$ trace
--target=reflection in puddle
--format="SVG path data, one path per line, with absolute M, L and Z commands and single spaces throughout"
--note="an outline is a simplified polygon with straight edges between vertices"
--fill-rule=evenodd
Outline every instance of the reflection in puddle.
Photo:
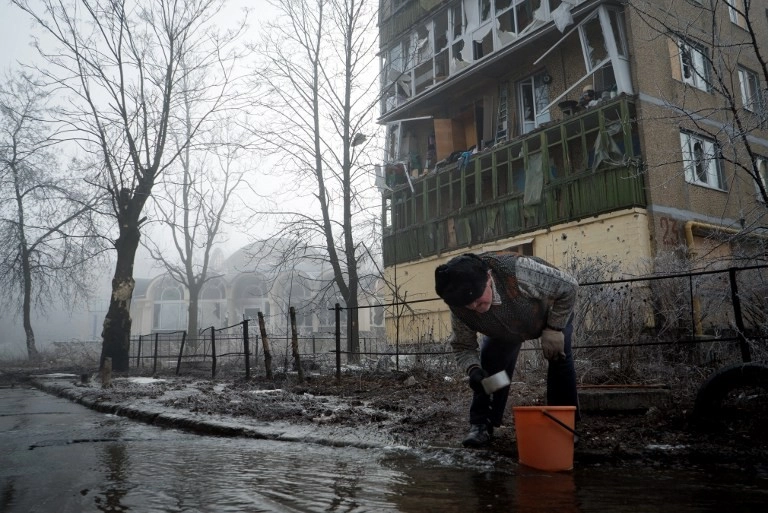
M 718 477 L 711 472 L 594 467 L 559 473 L 543 472 L 519 466 L 511 459 L 479 451 L 449 450 L 431 452 L 337 448 L 295 443 L 179 435 L 173 439 L 99 445 L 105 489 L 93 491 L 96 509 L 103 511 L 207 511 L 226 512 L 257 511 L 377 511 L 461 513 L 479 511 L 585 513 L 617 513 L 643 511 L 678 513 L 727 511 L 737 513 L 755 510 L 768 502 L 768 481 L 756 478 Z
M 134 512 L 363 512 L 464 513 L 497 511 L 507 513 L 633 513 L 640 510 L 662 513 L 744 513 L 764 510 L 768 501 L 768 473 L 752 473 L 730 467 L 679 469 L 593 466 L 562 473 L 546 473 L 518 466 L 514 460 L 494 453 L 451 448 L 425 451 L 392 447 L 379 450 L 322 446 L 302 443 L 202 436 L 159 428 L 96 413 L 58 399 L 18 390 L 4 392 L 8 411 L 31 412 L 63 412 L 23 416 L 33 423 L 20 429 L 16 416 L 0 416 L 0 506 L 2 513 L 127 511 Z

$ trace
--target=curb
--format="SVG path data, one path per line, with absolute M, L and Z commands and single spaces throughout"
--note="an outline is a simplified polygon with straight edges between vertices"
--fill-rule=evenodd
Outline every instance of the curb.
M 289 442 L 301 442 L 336 447 L 349 447 L 365 449 L 393 447 L 393 444 L 384 442 L 371 442 L 354 439 L 354 433 L 352 429 L 337 428 L 325 431 L 314 425 L 301 426 L 294 430 L 302 434 L 285 433 L 289 426 L 270 422 L 259 422 L 260 426 L 247 425 L 239 418 L 227 418 L 222 415 L 223 421 L 190 413 L 174 412 L 135 403 L 125 404 L 99 400 L 81 392 L 77 386 L 58 382 L 53 383 L 32 379 L 28 383 L 43 392 L 72 401 L 97 412 L 116 415 L 159 427 L 179 429 L 200 434 L 230 437 L 238 437 Z

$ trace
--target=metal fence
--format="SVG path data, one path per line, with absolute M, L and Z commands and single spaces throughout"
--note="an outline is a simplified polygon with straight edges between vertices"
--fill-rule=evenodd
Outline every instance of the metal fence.
M 686 363 L 711 367 L 768 359 L 768 265 L 753 266 L 581 283 L 575 314 L 574 356 L 582 366 L 583 373 L 605 372 L 609 369 L 638 374 L 650 363 Z M 453 364 L 453 352 L 446 340 L 426 344 L 406 340 L 394 342 L 385 338 L 361 338 L 359 351 L 348 352 L 341 320 L 346 308 L 338 304 L 334 306 L 335 330 L 333 334 L 298 335 L 294 324 L 290 334 L 267 334 L 262 318 L 245 320 L 232 326 L 204 328 L 195 339 L 183 331 L 161 332 L 131 337 L 129 364 L 134 368 L 154 373 L 171 370 L 177 374 L 202 373 L 215 378 L 221 369 L 250 379 L 252 371 L 271 378 L 273 367 L 289 372 L 303 373 L 304 369 L 333 371 L 340 377 L 342 362 L 371 365 L 394 362 L 398 369 L 401 362 L 449 366 Z M 383 306 L 395 315 L 406 305 L 415 308 L 417 303 L 442 301 L 438 298 L 357 307 L 363 309 Z M 536 344 L 525 344 L 523 351 L 534 351 Z

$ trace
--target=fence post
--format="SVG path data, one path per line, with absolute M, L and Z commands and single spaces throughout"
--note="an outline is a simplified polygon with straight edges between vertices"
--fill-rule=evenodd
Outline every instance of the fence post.
M 290 320 L 292 336 L 292 351 L 295 363 L 297 367 L 298 377 L 299 382 L 303 383 L 304 380 L 303 369 L 300 358 L 298 346 L 298 336 L 296 324 L 296 318 L 295 309 L 292 305 L 289 309 Z
M 180 373 L 180 367 L 182 359 L 182 355 L 184 350 L 185 342 L 187 334 L 186 331 L 182 332 L 182 337 L 181 344 L 177 361 L 176 375 L 178 376 Z
M 737 334 L 741 351 L 742 360 L 744 363 L 751 362 L 751 357 L 749 345 L 745 335 L 745 328 L 743 320 L 741 306 L 738 291 L 738 286 L 736 280 L 736 268 L 732 267 L 729 270 L 729 278 L 731 290 L 731 296 L 735 319 L 738 332 Z
M 341 375 L 341 346 L 340 323 L 340 315 L 341 309 L 339 303 L 336 303 L 334 308 L 335 312 L 335 332 L 336 354 L 336 377 L 337 381 L 340 381 Z
M 157 370 L 158 344 L 159 342 L 159 333 L 156 333 L 155 336 L 154 348 L 153 363 L 153 375 L 156 374 Z
M 138 346 L 136 360 L 136 367 L 138 368 L 141 362 L 141 355 L 142 339 L 142 335 L 140 335 L 139 338 L 138 342 Z
M 250 379 L 250 354 L 249 336 L 248 329 L 249 323 L 248 319 L 243 319 L 243 338 L 245 357 L 245 374 L 246 380 Z
M 263 315 L 260 311 L 257 314 L 261 336 L 264 353 L 264 357 L 266 374 L 267 379 L 273 379 L 271 364 L 272 359 Z
M 216 355 L 215 334 L 215 329 L 212 325 L 211 330 L 211 341 L 212 363 L 212 379 L 214 379 L 216 374 L 216 367 L 217 359 Z

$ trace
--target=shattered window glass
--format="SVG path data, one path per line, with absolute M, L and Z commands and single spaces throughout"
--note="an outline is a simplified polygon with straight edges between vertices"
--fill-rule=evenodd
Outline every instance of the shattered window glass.
M 479 0 L 480 21 L 481 23 L 489 20 L 490 18 L 491 4 L 491 0 Z
M 581 28 L 584 46 L 585 56 L 588 69 L 591 71 L 599 67 L 605 60 L 609 58 L 608 52 L 605 43 L 604 35 L 601 26 L 599 17 L 595 15 L 592 19 L 583 24 Z

